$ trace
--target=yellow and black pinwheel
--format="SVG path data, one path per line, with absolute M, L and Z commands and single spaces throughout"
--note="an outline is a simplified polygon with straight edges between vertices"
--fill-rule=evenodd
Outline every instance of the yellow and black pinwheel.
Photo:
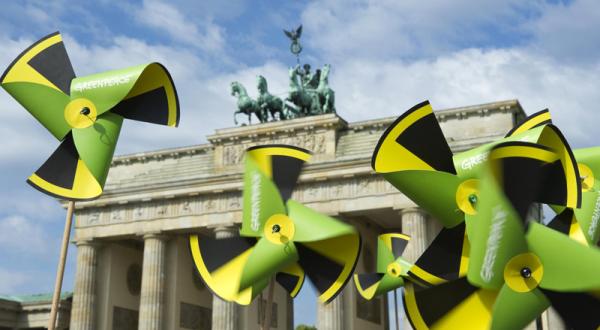
M 398 118 L 385 132 L 380 139 L 374 152 L 372 160 L 373 169 L 399 190 L 443 224 L 444 228 L 453 228 L 465 222 L 466 235 L 470 236 L 472 229 L 471 220 L 477 213 L 476 207 L 479 202 L 479 188 L 478 170 L 485 162 L 492 147 L 504 141 L 531 141 L 558 151 L 559 160 L 547 168 L 554 174 L 554 179 L 547 182 L 543 193 L 536 197 L 538 202 L 575 208 L 580 205 L 580 181 L 572 179 L 578 176 L 578 171 L 574 157 L 561 132 L 549 122 L 550 118 L 548 111 L 544 110 L 529 117 L 520 125 L 513 129 L 504 139 L 453 155 L 430 105 L 427 101 L 413 107 Z M 444 278 L 431 263 L 415 264 L 413 275 L 423 282 L 427 283 Z M 453 243 L 454 249 L 468 249 L 464 234 L 458 242 Z M 452 262 L 452 267 L 460 265 Z M 454 277 L 458 274 L 445 274 Z M 427 258 L 423 260 L 434 260 L 434 258 Z
M 426 289 L 407 285 L 404 297 L 406 311 L 409 319 L 416 329 L 452 329 L 457 328 L 480 329 L 516 329 L 523 328 L 549 306 L 553 305 L 571 326 L 577 328 L 585 323 L 586 317 L 573 321 L 598 308 L 598 301 L 590 292 L 600 285 L 598 276 L 600 252 L 584 246 L 553 230 L 534 222 L 525 222 L 536 196 L 544 193 L 545 182 L 553 179 L 553 172 L 548 169 L 560 158 L 554 151 L 542 146 L 525 142 L 506 142 L 493 147 L 487 160 L 482 169 L 481 179 L 482 183 L 481 199 L 473 226 L 474 235 L 469 237 L 471 246 L 467 276 Z M 570 311 L 568 305 L 576 301 L 586 305 L 577 311 Z
M 222 299 L 247 305 L 261 292 L 273 277 L 294 297 L 298 293 L 306 275 L 317 289 L 321 302 L 330 302 L 343 288 L 353 272 L 360 250 L 360 236 L 353 227 L 304 206 L 291 198 L 304 164 L 310 157 L 310 153 L 304 149 L 283 145 L 267 145 L 248 149 L 245 161 L 242 226 L 240 232 L 241 237 L 218 239 L 197 235 L 190 235 L 190 247 L 196 267 L 207 286 Z
M 61 143 L 59 147 L 41 167 L 28 179 L 28 183 L 46 194 L 69 200 L 87 200 L 96 198 L 101 195 L 124 118 L 170 126 L 177 126 L 179 121 L 179 104 L 174 84 L 166 68 L 158 63 L 153 63 L 81 77 L 76 77 L 60 34 L 56 32 L 39 40 L 18 56 L 0 78 L 0 85 L 14 98 Z
M 496 146 L 491 152 L 488 164 L 482 170 L 482 201 L 479 207 L 473 235 L 470 239 L 471 243 L 470 263 L 467 277 L 472 284 L 488 290 L 496 290 L 498 294 L 492 312 L 491 329 L 515 329 L 524 327 L 550 306 L 554 307 L 569 327 L 580 329 L 594 329 L 600 326 L 600 316 L 596 315 L 600 307 L 600 299 L 594 295 L 600 287 L 600 252 L 598 248 L 585 246 L 556 231 L 529 219 L 530 212 L 537 195 L 546 193 L 544 182 L 555 179 L 555 173 L 546 167 L 558 160 L 557 151 L 537 145 L 520 142 L 511 142 Z M 571 180 L 580 180 L 578 176 Z
M 397 233 L 387 233 L 378 236 L 377 245 L 377 264 L 375 273 L 370 273 L 354 274 L 354 281 L 358 291 L 365 299 L 369 300 L 376 296 L 396 289 L 404 285 L 404 279 L 408 277 L 408 270 L 413 266 L 401 256 L 409 241 L 410 237 L 406 235 Z

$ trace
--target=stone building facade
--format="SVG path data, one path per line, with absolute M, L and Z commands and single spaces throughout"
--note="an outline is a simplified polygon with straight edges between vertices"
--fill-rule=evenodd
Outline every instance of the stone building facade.
M 187 244 L 188 234 L 200 233 L 222 237 L 236 235 L 241 221 L 242 164 L 245 148 L 259 144 L 284 143 L 309 149 L 315 153 L 302 175 L 293 198 L 319 211 L 355 225 L 363 239 L 363 248 L 357 267 L 358 272 L 375 270 L 376 236 L 383 231 L 399 230 L 413 237 L 405 254 L 413 262 L 440 229 L 438 224 L 382 178 L 374 174 L 370 166 L 371 155 L 378 139 L 395 117 L 350 123 L 333 114 L 217 130 L 207 138 L 207 144 L 121 156 L 114 159 L 104 195 L 100 199 L 76 204 L 76 225 L 74 239 L 77 249 L 77 266 L 70 325 L 71 330 L 93 329 L 258 329 L 258 298 L 250 307 L 240 307 L 213 297 L 195 272 Z M 519 103 L 513 100 L 437 111 L 436 115 L 452 149 L 460 151 L 500 138 L 525 115 Z M 317 315 L 317 329 L 375 330 L 389 328 L 386 296 L 367 303 L 359 296 L 350 281 L 341 295 L 325 307 L 319 304 Z M 273 329 L 291 329 L 293 325 L 293 303 L 280 288 L 276 288 Z

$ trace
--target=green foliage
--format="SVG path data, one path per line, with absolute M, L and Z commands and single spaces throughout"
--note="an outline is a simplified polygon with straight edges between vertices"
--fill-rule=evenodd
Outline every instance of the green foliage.
M 296 330 L 316 330 L 318 329 L 314 326 L 311 326 L 303 324 L 298 325 L 295 329 Z

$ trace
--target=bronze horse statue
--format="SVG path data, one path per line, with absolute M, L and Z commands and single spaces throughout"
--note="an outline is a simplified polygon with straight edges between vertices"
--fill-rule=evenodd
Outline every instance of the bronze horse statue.
M 261 108 L 263 117 L 265 119 L 270 115 L 272 121 L 279 120 L 283 120 L 287 119 L 284 113 L 283 108 L 283 102 L 280 98 L 269 93 L 266 79 L 260 74 L 257 78 L 257 88 L 259 92 L 259 95 L 257 99 L 258 106 Z
M 263 113 L 261 108 L 256 101 L 249 97 L 245 88 L 241 83 L 235 81 L 231 83 L 231 95 L 232 95 L 238 98 L 237 101 L 238 110 L 234 114 L 234 122 L 237 126 L 238 123 L 236 118 L 238 114 L 242 113 L 247 115 L 249 124 L 251 124 L 251 115 L 254 113 L 261 123 L 268 121 L 266 117 Z
M 295 115 L 292 117 L 301 117 L 319 113 L 319 103 L 318 96 L 314 90 L 305 89 L 298 81 L 298 73 L 299 65 L 294 68 L 289 68 L 289 74 L 290 82 L 289 89 L 290 87 L 289 96 L 285 99 L 295 105 L 293 106 L 286 104 L 287 110 Z
M 336 113 L 335 104 L 335 94 L 333 90 L 329 86 L 328 81 L 328 77 L 330 70 L 330 65 L 326 64 L 323 68 L 320 73 L 319 82 L 318 86 L 316 90 L 319 97 L 319 102 L 321 107 L 322 113 Z

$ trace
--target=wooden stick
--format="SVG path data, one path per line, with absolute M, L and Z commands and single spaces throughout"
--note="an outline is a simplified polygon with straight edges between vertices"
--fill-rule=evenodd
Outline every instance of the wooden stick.
M 397 299 L 397 289 L 394 289 L 394 308 L 395 312 L 396 328 L 398 330 L 400 329 L 399 322 L 399 317 Z
M 60 254 L 58 266 L 54 291 L 52 301 L 50 317 L 49 321 L 48 330 L 53 330 L 55 329 L 59 303 L 62 285 L 65 266 L 68 246 L 70 238 L 70 234 L 74 209 L 74 201 L 69 201 L 68 205 L 66 218 Z
M 263 324 L 263 330 L 269 330 L 271 327 L 271 323 L 273 298 L 274 294 L 274 278 L 271 278 L 268 290 L 268 296 L 266 306 L 265 317 L 265 321 Z

